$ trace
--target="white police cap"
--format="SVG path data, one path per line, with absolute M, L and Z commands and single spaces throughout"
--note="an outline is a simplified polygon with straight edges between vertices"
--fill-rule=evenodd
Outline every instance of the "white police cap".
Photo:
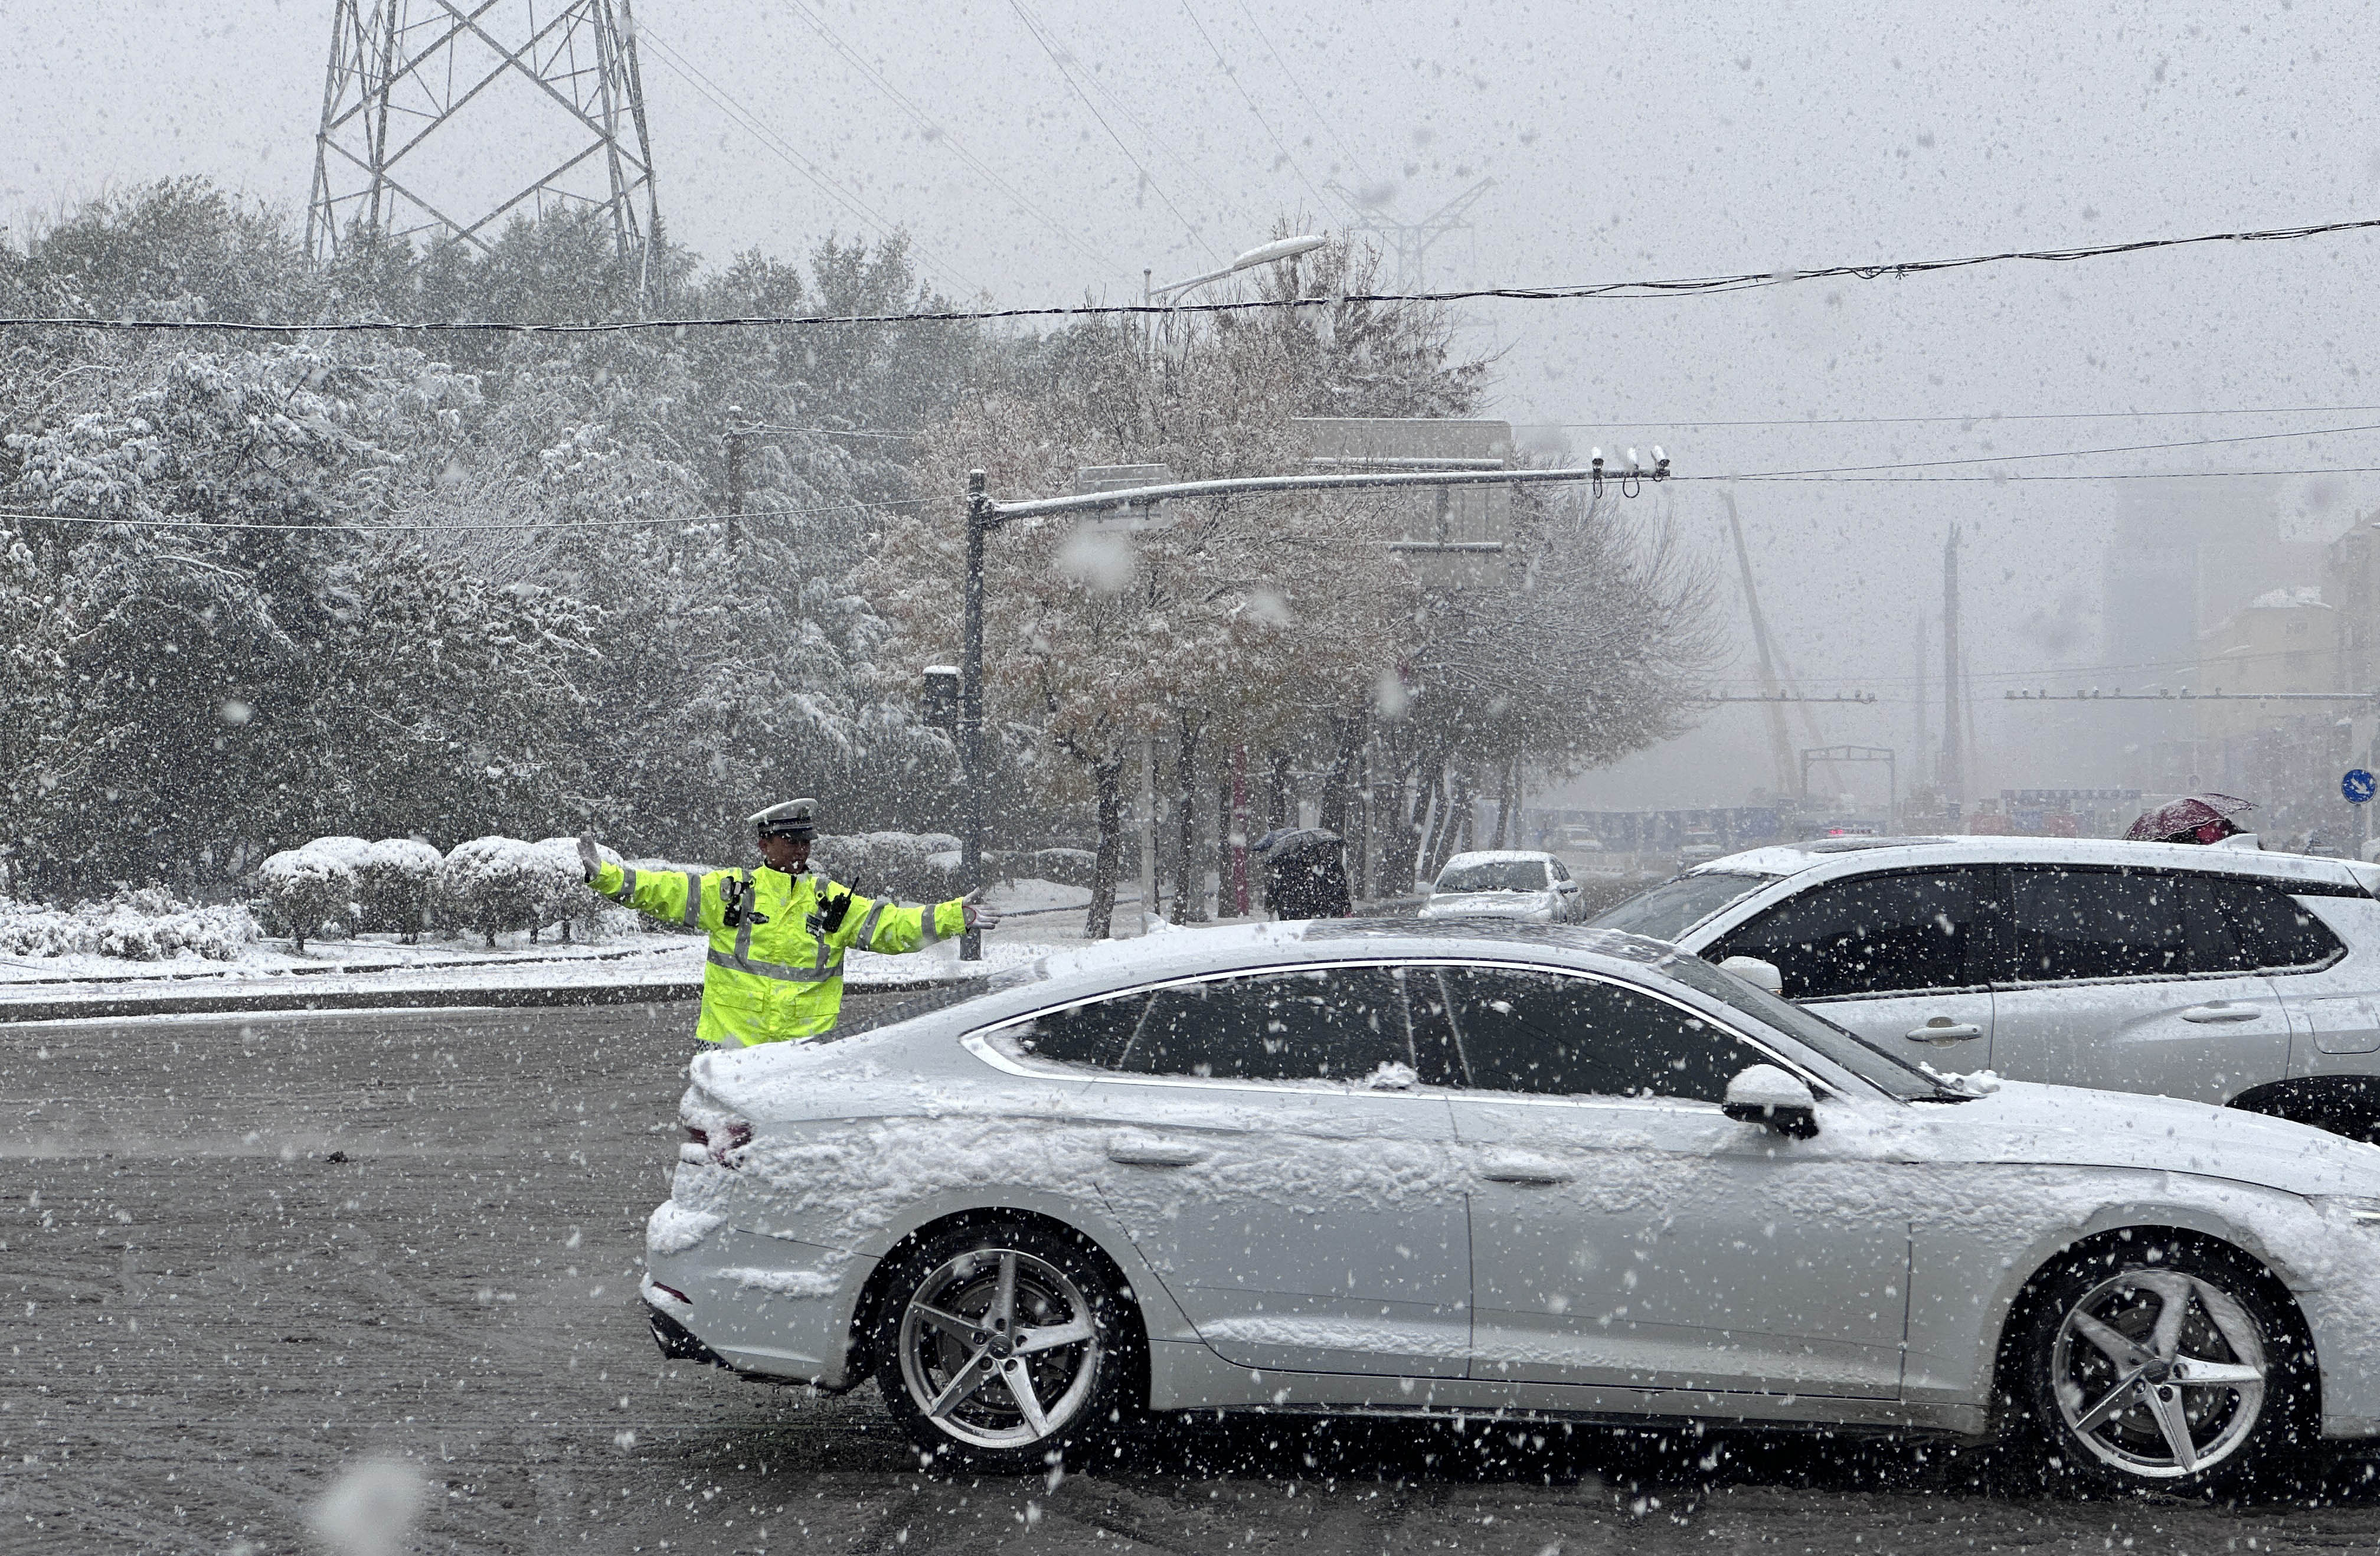
M 813 838 L 816 833 L 814 813 L 817 802 L 814 798 L 801 797 L 772 805 L 756 813 L 748 819 L 759 834 L 787 837 L 797 840 Z

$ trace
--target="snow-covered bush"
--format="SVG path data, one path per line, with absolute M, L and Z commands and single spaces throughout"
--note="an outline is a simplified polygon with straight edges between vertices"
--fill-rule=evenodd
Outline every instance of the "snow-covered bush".
M 936 902 L 955 894 L 959 840 L 946 833 L 877 833 L 821 835 L 813 845 L 811 867 L 840 884 L 855 886 L 866 896 L 893 898 L 910 904 Z
M 532 845 L 547 869 L 540 882 L 545 893 L 539 913 L 540 925 L 560 922 L 565 942 L 572 940 L 574 929 L 581 940 L 601 940 L 607 920 L 619 910 L 587 885 L 576 837 L 555 837 L 541 840 Z M 620 855 L 606 846 L 600 850 L 606 860 L 620 862 Z
M 290 936 L 297 951 L 302 954 L 307 940 L 319 936 L 325 922 L 334 920 L 343 927 L 350 924 L 350 910 L 358 888 L 355 871 L 334 851 L 315 851 L 311 845 L 270 855 L 259 867 L 253 880 L 275 923 Z
M 162 889 L 145 888 L 64 910 L 14 899 L 0 899 L 0 954 L 17 956 L 97 954 L 137 960 L 159 960 L 189 954 L 215 961 L 232 961 L 261 937 L 261 928 L 246 907 L 238 905 L 199 906 L 177 902 Z
M 550 865 L 532 844 L 500 836 L 487 836 L 459 845 L 443 858 L 438 879 L 438 901 L 458 922 L 482 933 L 490 949 L 500 932 L 537 928 L 540 910 L 549 899 Z
M 371 857 L 375 845 L 359 837 L 334 835 L 315 838 L 300 846 L 300 851 L 333 858 L 351 869 L 359 871 Z
M 398 934 L 406 943 L 418 942 L 424 928 L 443 860 L 436 847 L 419 839 L 398 838 L 379 840 L 366 846 L 359 860 L 352 865 L 359 890 L 360 928 L 375 932 Z M 319 847 L 319 842 L 307 847 L 310 851 Z

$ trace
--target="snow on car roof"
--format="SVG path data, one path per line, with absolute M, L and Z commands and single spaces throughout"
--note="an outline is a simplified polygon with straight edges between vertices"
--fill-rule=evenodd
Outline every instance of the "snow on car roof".
M 1859 873 L 1904 864 L 2034 863 L 2194 869 L 2318 882 L 2369 891 L 2380 873 L 2347 860 L 2286 853 L 2107 839 L 1978 835 L 1974 836 L 1830 838 L 1758 847 L 1699 864 L 1687 873 L 1795 875 L 1834 864 L 1838 873 Z
M 1491 849 L 1463 852 L 1451 857 L 1442 869 L 1451 869 L 1460 865 L 1500 862 L 1546 861 L 1553 857 L 1552 854 L 1538 850 Z

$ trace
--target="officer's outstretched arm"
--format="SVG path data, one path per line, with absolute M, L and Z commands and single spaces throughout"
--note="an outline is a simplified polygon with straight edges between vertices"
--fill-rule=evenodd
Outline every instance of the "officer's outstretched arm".
M 708 876 L 679 869 L 642 869 L 605 860 L 589 883 L 594 891 L 656 918 L 689 929 L 718 930 L 722 922 L 720 882 L 726 872 L 712 872 Z
M 963 932 L 964 912 L 958 900 L 920 907 L 905 906 L 887 901 L 874 901 L 856 896 L 840 928 L 830 936 L 832 942 L 887 954 L 912 952 Z

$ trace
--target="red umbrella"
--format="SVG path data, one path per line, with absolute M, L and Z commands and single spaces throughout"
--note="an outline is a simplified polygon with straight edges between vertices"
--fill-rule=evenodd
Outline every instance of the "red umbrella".
M 2190 843 L 2211 843 L 2242 831 L 2227 820 L 2229 816 L 2256 808 L 2251 801 L 2217 793 L 2208 792 L 2174 800 L 2139 816 L 2127 831 L 2126 840 Z

